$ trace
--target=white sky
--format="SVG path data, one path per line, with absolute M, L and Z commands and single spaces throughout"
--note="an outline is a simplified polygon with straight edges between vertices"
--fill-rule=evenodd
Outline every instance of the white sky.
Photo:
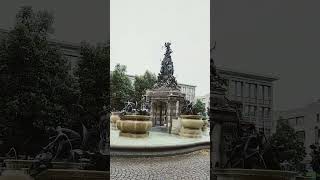
M 172 44 L 171 47 L 173 51 L 172 58 L 174 65 L 175 75 L 179 83 L 196 85 L 196 96 L 204 95 L 210 92 L 210 33 L 210 0 L 111 0 L 110 11 L 111 63 L 110 65 L 112 70 L 117 63 L 119 63 L 127 66 L 127 73 L 133 75 L 138 75 L 143 74 L 147 69 L 157 75 L 160 70 L 160 65 L 164 55 L 165 48 L 163 47 L 165 42 L 169 40 Z

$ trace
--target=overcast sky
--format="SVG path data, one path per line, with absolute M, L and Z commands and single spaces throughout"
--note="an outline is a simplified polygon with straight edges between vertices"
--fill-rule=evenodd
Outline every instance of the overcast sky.
M 211 38 L 217 40 L 217 52 L 216 65 L 245 71 L 277 75 L 281 79 L 275 83 L 274 96 L 274 103 L 275 109 L 285 109 L 299 107 L 316 100 L 320 97 L 320 61 L 319 44 L 320 40 L 319 9 L 320 1 L 310 0 L 270 0 L 266 1 L 246 0 L 217 0 L 211 1 L 215 11 L 216 18 L 211 18 L 211 29 L 214 34 Z M 173 52 L 172 56 L 178 80 L 182 82 L 197 85 L 197 89 L 205 92 L 209 87 L 208 65 L 207 56 L 208 48 L 207 35 L 209 30 L 208 17 L 208 0 L 164 0 L 160 1 L 152 0 L 125 0 L 114 0 L 112 10 L 119 20 L 112 23 L 113 28 L 122 27 L 117 29 L 119 38 L 114 39 L 114 43 L 119 42 L 117 47 L 115 43 L 112 55 L 117 56 L 112 59 L 111 67 L 115 65 L 116 61 L 128 65 L 128 72 L 134 74 L 142 74 L 146 68 L 158 74 L 160 67 L 160 61 L 163 57 L 164 50 L 162 47 L 165 41 L 172 41 Z M 7 29 L 12 27 L 16 13 L 22 5 L 31 5 L 38 9 L 47 9 L 55 13 L 55 34 L 57 39 L 79 43 L 82 39 L 93 43 L 102 42 L 109 38 L 108 3 L 104 0 L 0 0 L 0 28 Z
M 216 65 L 245 71 L 277 75 L 280 79 L 275 83 L 274 96 L 274 107 L 281 110 L 299 107 L 303 106 L 314 101 L 320 97 L 320 28 L 319 20 L 320 14 L 320 1 L 310 0 L 270 0 L 266 1 L 246 0 L 215 0 L 215 16 L 213 29 L 217 43 L 217 50 Z
M 111 27 L 110 31 L 111 37 L 111 69 L 118 63 L 123 64 L 127 66 L 127 72 L 132 75 L 141 75 L 147 70 L 152 72 L 158 74 L 160 70 L 161 60 L 163 59 L 165 50 L 164 43 L 169 40 L 172 44 L 172 58 L 174 65 L 175 75 L 178 82 L 187 84 L 196 85 L 196 95 L 204 95 L 209 93 L 210 87 L 209 83 L 210 79 L 209 75 L 210 71 L 209 65 L 210 53 L 210 0 L 115 0 L 111 0 L 111 9 L 110 13 L 111 19 Z
M 105 42 L 109 39 L 109 4 L 109 0 L 40 0 L 0 0 L 0 28 L 5 29 L 10 29 L 14 24 L 15 20 L 15 16 L 18 11 L 20 7 L 26 5 L 31 6 L 37 10 L 41 9 L 41 10 L 45 9 L 53 13 L 55 17 L 54 27 L 55 29 L 55 34 L 56 39 L 70 42 L 79 43 L 83 40 L 90 42 L 90 43 Z

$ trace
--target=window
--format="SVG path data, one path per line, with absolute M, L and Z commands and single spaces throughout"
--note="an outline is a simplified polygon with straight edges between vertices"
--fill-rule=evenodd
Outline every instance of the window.
M 259 107 L 259 115 L 258 113 L 259 118 L 263 118 L 263 107 Z
M 304 118 L 302 115 L 301 117 L 297 117 L 296 120 L 297 121 L 296 124 L 300 126 L 302 126 L 304 123 Z
M 250 106 L 250 116 L 255 116 L 256 114 L 256 106 Z
M 258 87 L 258 99 L 263 99 L 263 87 L 264 86 L 260 85 Z
M 257 85 L 255 84 L 250 84 L 250 98 L 251 98 L 255 99 L 257 95 Z
M 304 142 L 305 140 L 305 131 L 297 131 L 298 140 L 301 142 Z
M 235 81 L 231 80 L 233 81 L 230 81 L 229 91 L 230 95 L 235 95 L 235 89 L 236 89 L 235 85 Z
M 271 111 L 270 108 L 264 108 L 264 116 L 265 118 L 269 118 L 270 116 Z
M 270 101 L 271 99 L 271 87 L 269 85 L 267 89 L 268 89 L 268 97 Z
M 238 96 L 242 96 L 242 82 L 238 82 L 240 81 L 236 82 L 236 95 Z
M 246 105 L 244 107 L 244 112 L 245 116 L 248 116 L 249 114 L 249 107 L 250 106 Z
M 317 120 L 318 124 L 320 120 L 319 117 L 319 113 L 317 113 Z
M 249 92 L 250 90 L 249 85 L 250 84 L 246 83 L 244 85 L 243 94 L 244 92 L 244 97 L 247 98 L 249 97 Z

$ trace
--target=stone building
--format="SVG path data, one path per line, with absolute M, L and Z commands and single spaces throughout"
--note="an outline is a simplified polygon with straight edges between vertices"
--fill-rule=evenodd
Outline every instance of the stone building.
M 250 73 L 242 72 L 224 68 L 218 67 L 217 71 L 223 78 L 227 79 L 228 83 L 227 90 L 227 97 L 231 100 L 238 101 L 242 102 L 243 106 L 242 114 L 243 116 L 243 120 L 254 123 L 258 131 L 263 131 L 268 138 L 271 134 L 272 125 L 273 97 L 273 82 L 279 79 L 275 76 L 263 75 L 254 73 Z
M 70 60 L 71 66 L 71 72 L 74 72 L 75 68 L 76 70 L 78 60 L 81 58 L 80 51 L 80 44 L 67 42 L 63 41 L 59 41 L 51 38 L 50 40 L 49 38 L 49 43 L 53 45 L 56 45 L 60 47 L 64 56 L 69 60 Z M 4 29 L 0 29 L 0 40 L 6 37 L 9 31 Z
M 309 104 L 304 107 L 300 108 L 283 111 L 278 111 L 274 113 L 274 118 L 275 122 L 273 128 L 273 133 L 274 131 L 275 133 L 277 124 L 281 121 L 285 121 L 287 123 L 292 127 L 293 127 L 298 134 L 300 138 L 304 143 L 306 150 L 307 155 L 303 161 L 308 162 L 312 161 L 310 156 L 311 150 L 309 146 L 312 144 L 319 144 L 320 134 L 320 100 L 317 101 Z

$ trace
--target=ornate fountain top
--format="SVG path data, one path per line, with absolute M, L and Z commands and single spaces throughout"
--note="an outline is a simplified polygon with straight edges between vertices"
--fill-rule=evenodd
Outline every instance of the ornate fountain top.
M 171 56 L 172 51 L 170 47 L 171 43 L 170 42 L 166 42 L 165 44 L 166 50 L 164 59 L 162 60 L 160 73 L 158 75 L 158 80 L 156 84 L 155 83 L 155 88 L 166 88 L 175 89 L 179 89 L 178 83 L 177 82 L 173 74 L 174 74 L 174 68 Z

